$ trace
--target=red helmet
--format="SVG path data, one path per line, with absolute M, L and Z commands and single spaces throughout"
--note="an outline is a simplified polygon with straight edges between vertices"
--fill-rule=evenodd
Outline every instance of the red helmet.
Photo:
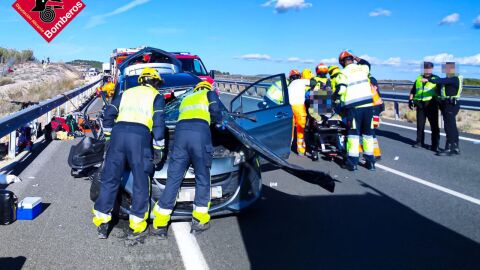
M 325 64 L 321 63 L 318 65 L 317 65 L 316 69 L 316 73 L 317 75 L 321 74 L 325 74 L 328 73 L 328 68 Z
M 349 58 L 353 58 L 354 56 L 350 50 L 345 50 L 341 52 L 339 56 L 339 63 L 342 63 L 345 59 L 351 57 Z
M 289 78 L 291 78 L 293 76 L 299 76 L 300 78 L 301 74 L 299 71 L 300 70 L 294 69 L 292 70 L 291 70 L 289 74 Z

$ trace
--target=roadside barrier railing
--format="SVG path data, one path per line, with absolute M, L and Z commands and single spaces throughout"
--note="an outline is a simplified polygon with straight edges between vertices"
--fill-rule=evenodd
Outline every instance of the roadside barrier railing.
M 386 101 L 394 103 L 395 118 L 398 119 L 400 118 L 400 114 L 399 103 L 408 103 L 409 97 L 409 90 L 405 90 L 405 88 L 409 89 L 412 85 L 412 83 L 385 82 L 379 82 L 380 90 L 387 87 L 392 89 L 391 91 L 387 91 L 381 90 L 382 99 Z M 245 89 L 253 83 L 255 83 L 251 81 L 227 80 L 217 79 L 215 81 L 220 90 L 232 93 L 239 93 Z M 460 100 L 461 109 L 467 110 L 480 111 L 480 97 L 468 96 L 464 97 L 462 96 Z M 464 91 L 467 90 L 480 91 L 480 86 L 474 86 L 464 85 Z M 265 88 L 269 84 L 259 84 L 258 87 Z M 394 89 L 402 87 L 404 90 L 397 91 Z M 257 92 L 255 88 L 253 92 Z
M 17 137 L 16 130 L 32 122 L 36 124 L 40 118 L 46 115 L 46 124 L 48 124 L 52 118 L 53 115 L 60 116 L 62 106 L 65 114 L 74 110 L 91 97 L 93 96 L 99 83 L 102 82 L 102 78 L 101 78 L 89 84 L 72 90 L 47 100 L 41 102 L 37 105 L 32 106 L 4 117 L 0 121 L 0 139 L 10 133 L 8 155 L 10 158 L 14 158 L 16 154 L 16 141 Z

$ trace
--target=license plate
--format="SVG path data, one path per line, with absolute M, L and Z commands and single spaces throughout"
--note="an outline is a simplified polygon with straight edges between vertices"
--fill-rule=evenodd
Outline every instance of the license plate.
M 177 202 L 190 202 L 194 201 L 195 195 L 195 189 L 193 188 L 182 188 L 179 193 L 177 197 Z M 212 187 L 211 190 L 211 198 L 213 199 L 217 198 L 221 198 L 223 194 L 222 191 L 222 187 L 220 186 L 216 186 L 218 187 Z

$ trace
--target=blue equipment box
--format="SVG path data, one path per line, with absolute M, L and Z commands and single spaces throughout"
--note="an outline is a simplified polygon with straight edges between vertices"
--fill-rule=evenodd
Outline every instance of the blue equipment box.
M 17 220 L 32 220 L 34 219 L 41 213 L 42 209 L 42 199 L 39 197 L 26 197 L 18 204 L 17 211 Z

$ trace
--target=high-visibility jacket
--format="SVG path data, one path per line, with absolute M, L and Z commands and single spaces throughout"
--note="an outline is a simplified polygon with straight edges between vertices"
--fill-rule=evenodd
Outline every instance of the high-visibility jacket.
M 282 104 L 283 102 L 283 90 L 282 81 L 280 80 L 272 84 L 268 89 L 266 93 L 266 96 L 271 100 L 278 104 Z
M 378 87 L 373 84 L 371 84 L 371 89 L 373 96 L 373 106 L 378 106 L 383 104 L 383 100 L 382 100 L 378 91 Z
M 418 76 L 415 82 L 415 86 L 416 90 L 415 95 L 413 99 L 416 101 L 428 101 L 432 99 L 432 98 L 436 96 L 435 90 L 437 86 L 438 85 L 431 82 L 424 83 L 422 82 L 423 76 Z
M 179 108 L 179 116 L 178 121 L 192 119 L 198 119 L 205 120 L 210 126 L 211 120 L 209 109 L 209 103 L 207 95 L 209 90 L 199 90 L 185 97 L 182 101 Z
M 310 90 L 318 90 L 322 88 L 320 87 L 327 85 L 327 82 L 330 80 L 327 78 L 323 78 L 316 76 L 310 80 L 315 82 L 315 88 Z M 314 83 L 311 83 L 311 87 L 312 85 Z
M 447 95 L 445 90 L 445 86 L 442 87 L 441 94 L 441 99 L 450 99 L 448 98 L 459 99 L 461 96 L 461 94 L 463 90 L 463 76 L 458 76 L 459 84 L 456 94 L 453 96 L 449 96 Z
M 138 86 L 126 90 L 122 95 L 122 97 L 119 108 L 119 113 L 116 122 L 125 122 L 136 123 L 144 125 L 151 131 L 153 126 L 154 104 L 155 99 L 159 93 L 156 89 L 150 86 Z
M 337 84 L 340 88 L 339 95 L 344 95 L 344 106 L 348 108 L 357 107 L 366 107 L 373 106 L 373 95 L 371 89 L 369 77 L 369 66 L 365 65 L 350 64 L 341 71 L 337 78 Z

